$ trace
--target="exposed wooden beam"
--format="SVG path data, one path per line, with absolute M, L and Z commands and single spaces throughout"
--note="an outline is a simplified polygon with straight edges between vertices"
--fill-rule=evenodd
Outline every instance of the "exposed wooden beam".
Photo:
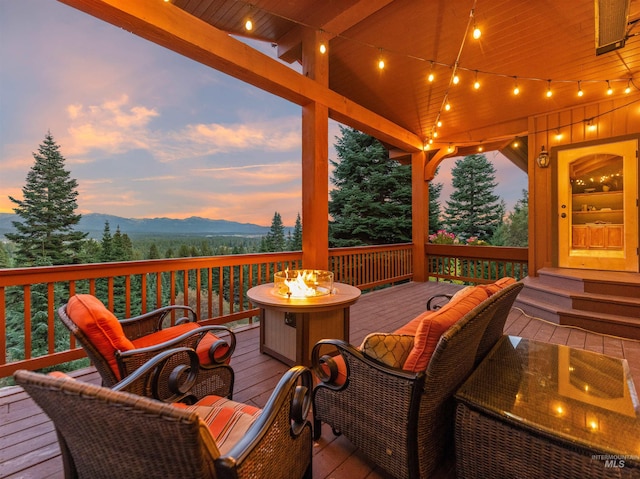
M 328 43 L 332 38 L 339 35 L 381 9 L 394 0 L 362 0 L 356 4 L 351 6 L 329 21 L 322 25 L 317 26 L 323 30 L 323 40 Z M 277 41 L 279 58 L 290 63 L 297 61 L 301 61 L 301 45 L 304 34 L 305 27 L 301 26 L 297 26 L 291 30 Z
M 194 60 L 302 106 L 315 102 L 326 106 L 332 118 L 407 151 L 418 151 L 422 145 L 421 139 L 411 132 L 361 106 L 250 47 L 171 4 L 152 0 L 58 0 L 64 3 L 149 40 Z

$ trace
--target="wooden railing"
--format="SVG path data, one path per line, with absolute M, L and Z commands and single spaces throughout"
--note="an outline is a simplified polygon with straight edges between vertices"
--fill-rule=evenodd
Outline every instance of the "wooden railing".
M 8 376 L 18 369 L 38 369 L 52 366 L 84 357 L 84 352 L 78 347 L 57 318 L 56 309 L 75 293 L 88 293 L 96 295 L 120 318 L 130 317 L 167 304 L 187 304 L 194 307 L 206 324 L 226 324 L 233 327 L 252 323 L 259 313 L 250 303 L 245 293 L 248 289 L 259 284 L 271 282 L 275 271 L 301 268 L 302 252 L 288 252 L 107 263 L 27 268 L 0 269 L 0 378 Z M 334 273 L 336 281 L 367 289 L 412 278 L 412 244 L 333 249 L 330 252 L 330 268 Z M 8 343 L 9 329 L 12 340 Z
M 275 271 L 301 268 L 302 252 L 287 252 L 92 264 L 26 268 L 0 269 L 0 378 L 7 377 L 19 368 L 40 369 L 86 357 L 57 319 L 56 309 L 75 293 L 88 293 L 96 295 L 119 317 L 130 317 L 167 304 L 190 304 L 206 324 L 225 324 L 234 327 L 253 323 L 258 314 L 247 298 L 246 291 L 253 286 L 271 281 Z M 527 248 L 503 248 L 484 246 L 441 245 L 427 244 L 426 249 L 427 272 L 430 278 L 468 283 L 486 283 L 507 275 L 520 279 L 527 275 Z M 364 290 L 413 279 L 412 244 L 330 249 L 329 269 L 334 272 L 336 282 L 346 283 Z
M 528 275 L 528 248 L 459 245 L 425 244 L 427 276 L 439 280 L 445 280 L 461 282 L 467 284 L 476 284 L 489 283 L 504 276 L 510 276 L 519 280 Z

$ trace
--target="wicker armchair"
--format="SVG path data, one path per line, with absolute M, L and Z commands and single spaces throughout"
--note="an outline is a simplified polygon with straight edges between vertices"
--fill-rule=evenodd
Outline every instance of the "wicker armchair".
M 81 345 L 101 376 L 104 386 L 111 387 L 146 363 L 160 352 L 179 347 L 193 348 L 198 354 L 196 383 L 190 388 L 189 395 L 196 400 L 211 394 L 232 398 L 234 379 L 233 369 L 228 364 L 235 349 L 236 341 L 234 333 L 224 326 L 202 326 L 197 323 L 196 313 L 189 306 L 179 305 L 168 306 L 131 318 L 119 320 L 93 295 L 80 294 L 72 297 L 58 311 L 59 318 Z M 186 368 L 179 373 L 175 372 L 170 381 L 162 382 L 163 388 L 156 391 L 160 396 L 154 398 L 163 400 L 167 397 L 175 397 L 176 391 L 184 389 L 182 385 L 190 371 Z M 176 315 L 180 318 L 172 322 L 172 317 Z M 174 361 L 174 367 L 181 363 Z
M 312 352 L 312 365 L 321 382 L 314 388 L 313 397 L 314 429 L 317 440 L 320 435 L 321 422 L 328 423 L 336 434 L 343 434 L 371 460 L 396 478 L 429 478 L 446 459 L 453 456 L 454 403 L 453 394 L 474 369 L 479 346 L 490 321 L 496 321 L 499 316 L 506 316 L 522 286 L 516 283 L 494 294 L 460 318 L 442 334 L 425 370 L 417 372 L 411 372 L 387 365 L 341 340 L 323 340 L 317 343 Z M 336 350 L 342 357 L 346 366 L 346 378 L 342 385 L 332 382 L 334 375 L 327 373 L 326 361 Z M 334 352 L 325 355 L 332 347 Z
M 277 479 L 312 478 L 312 426 L 306 418 L 309 410 L 312 378 L 309 370 L 301 366 L 294 367 L 283 375 L 263 410 L 215 396 L 208 396 L 192 406 L 163 403 L 123 391 L 137 390 L 136 382 L 146 381 L 140 371 L 148 367 L 149 363 L 110 389 L 65 377 L 58 377 L 21 370 L 14 374 L 15 379 L 54 422 L 61 451 L 66 478 L 110 479 L 199 478 L 269 478 Z M 230 429 L 236 428 L 230 438 L 226 437 Z M 227 421 L 223 427 L 219 421 Z M 250 414 L 242 408 L 251 409 Z

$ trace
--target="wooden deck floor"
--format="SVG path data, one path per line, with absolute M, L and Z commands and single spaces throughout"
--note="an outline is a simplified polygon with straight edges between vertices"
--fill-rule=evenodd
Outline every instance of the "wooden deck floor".
M 18 386 L 0 389 L 0 478 L 14 479 L 21 478 L 62 478 L 63 472 L 54 430 L 50 421 Z M 424 310 L 426 299 L 434 294 L 456 291 L 458 286 L 442 283 L 409 283 L 366 294 L 351 308 L 351 342 L 358 345 L 367 333 L 374 331 L 393 331 Z M 525 315 L 515 308 L 510 315 L 505 329 L 505 333 L 533 339 L 567 345 L 628 359 L 637 391 L 640 384 L 640 342 L 590 333 L 578 329 L 558 326 Z M 287 367 L 278 361 L 259 353 L 259 328 L 252 328 L 237 333 L 238 346 L 232 362 L 236 376 L 234 399 L 263 407 L 275 385 Z M 389 477 L 364 459 L 345 437 L 334 437 L 326 425 L 320 440 L 314 446 L 314 478 L 383 479 Z M 77 372 L 80 379 L 99 383 L 99 377 L 92 368 Z M 442 477 L 454 477 L 452 466 L 443 468 Z

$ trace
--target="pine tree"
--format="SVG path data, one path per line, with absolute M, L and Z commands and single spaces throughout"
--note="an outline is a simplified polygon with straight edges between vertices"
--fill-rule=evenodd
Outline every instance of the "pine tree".
M 382 144 L 374 138 L 351 128 L 340 127 L 342 136 L 338 138 L 335 146 L 340 161 L 331 161 L 334 169 L 331 181 L 335 188 L 330 193 L 329 212 L 332 218 L 329 226 L 330 246 L 354 246 L 368 244 L 380 244 L 410 242 L 412 238 L 411 225 L 411 166 L 404 166 L 395 161 L 388 159 L 388 155 Z
M 103 262 L 109 262 L 114 260 L 113 245 L 113 238 L 110 232 L 110 226 L 109 221 L 105 221 L 101 243 L 102 251 L 100 260 Z
M 0 268 L 9 268 L 11 265 L 9 254 L 5 246 L 1 241 L 0 244 Z
M 480 240 L 487 241 L 492 237 L 494 232 L 501 222 L 504 209 L 501 205 L 499 196 L 494 194 L 495 184 L 495 169 L 483 154 L 473 154 L 457 160 L 451 171 L 454 190 L 446 204 L 445 211 L 445 222 L 450 230 L 463 240 L 474 236 Z
M 435 183 L 431 180 L 428 184 L 429 194 L 429 234 L 435 234 L 438 230 L 442 229 L 442 222 L 440 216 L 441 210 L 440 201 L 439 201 L 441 192 L 443 187 L 443 183 Z
M 285 251 L 286 247 L 286 239 L 284 233 L 284 228 L 280 214 L 276 211 L 273 217 L 270 230 L 264 238 L 264 240 L 261 244 L 261 252 L 276 252 Z
M 153 243 L 152 243 L 149 249 L 148 258 L 149 259 L 158 259 L 160 258 L 160 254 L 157 246 L 155 242 Z
M 64 158 L 49 131 L 37 153 L 32 154 L 36 162 L 27 175 L 22 200 L 9 196 L 10 200 L 17 205 L 13 210 L 24 222 L 12 221 L 13 225 L 16 229 L 16 233 L 7 233 L 5 236 L 16 244 L 16 263 L 21 266 L 30 266 L 38 264 L 51 264 L 56 265 L 78 263 L 83 241 L 87 234 L 73 229 L 79 223 L 81 215 L 75 213 L 77 206 L 77 182 L 64 167 Z
M 302 250 L 302 226 L 301 217 L 299 212 L 296 219 L 296 222 L 294 227 L 293 234 L 290 231 L 289 236 L 287 243 L 289 251 L 298 251 Z

